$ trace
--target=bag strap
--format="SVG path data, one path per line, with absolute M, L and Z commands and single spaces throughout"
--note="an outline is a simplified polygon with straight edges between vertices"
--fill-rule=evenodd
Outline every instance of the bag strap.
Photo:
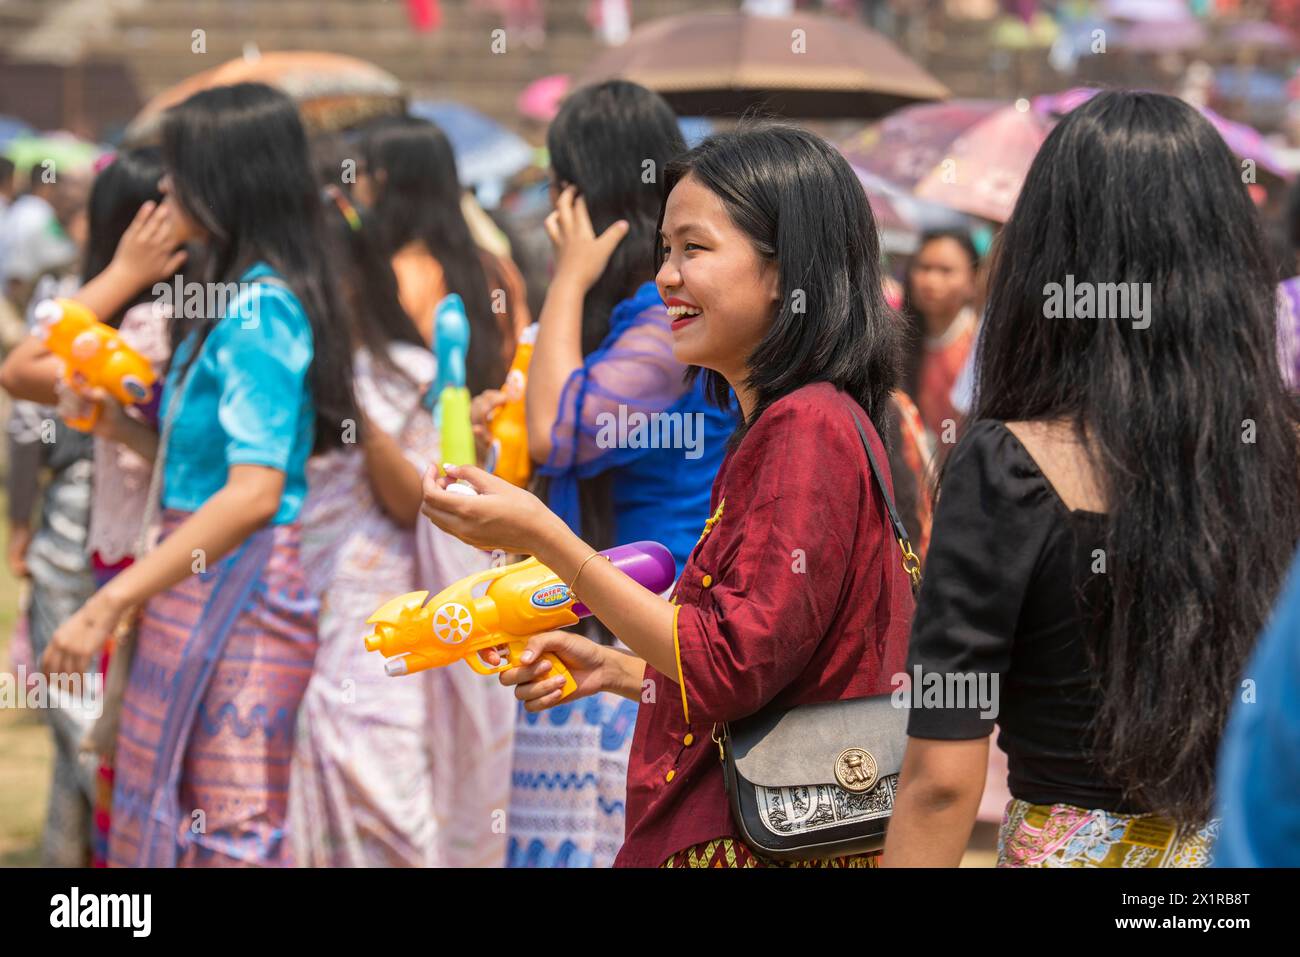
M 920 563 L 911 546 L 908 534 L 890 495 L 877 459 L 874 453 L 857 412 L 850 406 L 849 410 L 867 456 L 875 481 L 881 493 L 894 534 L 902 553 L 902 565 L 910 580 L 914 597 L 918 591 L 920 583 Z

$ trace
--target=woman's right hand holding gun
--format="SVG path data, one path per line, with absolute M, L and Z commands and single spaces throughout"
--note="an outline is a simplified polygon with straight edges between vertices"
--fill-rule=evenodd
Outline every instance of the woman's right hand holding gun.
M 515 697 L 524 702 L 526 711 L 535 712 L 545 710 L 559 703 L 564 679 L 551 674 L 551 664 L 542 656 L 548 652 L 554 654 L 567 666 L 578 688 L 565 699 L 565 703 L 603 691 L 610 691 L 632 700 L 641 701 L 645 662 L 635 656 L 595 642 L 579 634 L 563 631 L 547 631 L 531 637 L 522 656 L 524 665 L 501 672 L 499 679 L 503 685 L 515 688 Z M 502 659 L 493 662 L 489 656 L 497 653 L 491 649 L 485 656 L 495 667 Z

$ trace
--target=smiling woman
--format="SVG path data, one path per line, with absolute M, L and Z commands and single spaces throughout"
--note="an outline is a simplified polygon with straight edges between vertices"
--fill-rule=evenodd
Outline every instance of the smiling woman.
M 718 725 L 759 711 L 883 694 L 904 662 L 912 599 L 899 545 L 890 534 L 885 504 L 893 483 L 875 484 L 864 445 L 882 461 L 886 400 L 894 383 L 898 324 L 883 299 L 876 230 L 866 198 L 847 163 L 824 142 L 803 130 L 771 126 L 715 136 L 665 167 L 657 293 L 673 309 L 672 353 L 721 405 L 735 392 L 743 417 L 712 486 L 710 513 L 669 601 L 647 591 L 608 562 L 590 562 L 594 550 L 533 496 L 477 469 L 459 468 L 425 482 L 425 512 L 437 525 L 472 543 L 532 554 L 572 586 L 581 572 L 580 599 L 633 654 L 554 632 L 533 638 L 523 664 L 502 674 L 531 713 L 558 705 L 561 686 L 541 653 L 552 651 L 570 668 L 579 688 L 563 704 L 603 689 L 640 703 L 628 770 L 626 838 L 615 864 L 626 866 L 759 866 L 769 863 L 745 846 L 729 808 L 720 764 L 706 738 Z M 874 867 L 875 857 L 856 855 L 813 862 L 825 866 Z M 469 499 L 445 491 L 455 479 L 466 479 L 481 493 Z

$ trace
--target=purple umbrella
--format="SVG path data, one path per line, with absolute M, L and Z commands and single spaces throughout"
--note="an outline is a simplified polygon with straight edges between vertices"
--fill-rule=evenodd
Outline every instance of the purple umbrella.
M 1024 176 L 1051 125 L 1041 116 L 1002 101 L 959 100 L 908 107 L 893 113 L 840 144 L 840 151 L 855 165 L 913 192 L 913 196 L 994 221 L 1007 220 Z
M 1132 51 L 1157 54 L 1178 52 L 1201 48 L 1207 43 L 1208 35 L 1206 28 L 1198 20 L 1180 20 L 1158 21 L 1150 20 L 1136 23 L 1131 26 L 1123 28 L 1114 43 L 1115 47 Z

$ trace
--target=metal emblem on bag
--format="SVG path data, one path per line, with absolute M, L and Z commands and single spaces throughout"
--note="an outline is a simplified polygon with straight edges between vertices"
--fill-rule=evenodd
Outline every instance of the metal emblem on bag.
M 875 785 L 878 775 L 877 763 L 869 751 L 857 748 L 848 748 L 840 754 L 835 763 L 835 776 L 839 785 L 846 790 L 853 792 L 861 792 L 869 790 Z

